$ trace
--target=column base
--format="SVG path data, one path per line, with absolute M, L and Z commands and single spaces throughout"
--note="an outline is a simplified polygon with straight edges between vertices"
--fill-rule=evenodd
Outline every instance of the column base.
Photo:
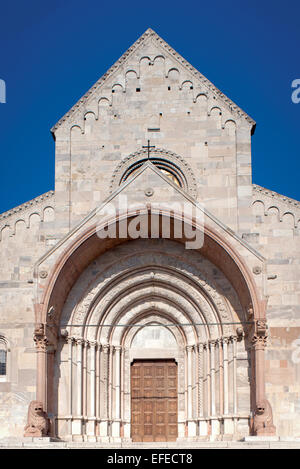
M 99 425 L 99 436 L 100 438 L 105 437 L 109 438 L 108 429 L 108 421 L 101 421 Z
M 97 436 L 96 439 L 97 442 L 102 443 L 109 443 L 110 441 L 110 437 L 108 436 Z
M 228 418 L 224 417 L 224 435 L 233 435 L 235 432 L 235 423 L 234 418 Z
M 218 418 L 212 418 L 210 419 L 211 425 L 211 437 L 215 438 L 214 439 L 218 436 L 220 436 L 220 422 Z
M 123 423 L 123 430 L 124 438 L 123 436 L 124 441 L 126 439 L 127 441 L 127 439 L 131 440 L 131 424 L 129 423 Z
M 208 434 L 208 424 L 206 420 L 201 420 L 198 422 L 199 436 L 200 437 L 206 437 Z
M 93 420 L 89 420 L 86 425 L 86 429 L 87 441 L 96 441 L 96 419 L 91 419 Z
M 197 423 L 194 421 L 188 421 L 188 437 L 196 437 L 197 435 Z
M 82 417 L 74 417 L 72 421 L 72 441 L 84 441 L 82 433 L 83 428 L 82 421 Z
M 112 430 L 111 435 L 114 438 L 120 438 L 120 421 L 113 421 L 111 427 Z
M 124 440 L 120 437 L 110 437 L 109 440 L 109 442 L 114 444 L 117 443 L 122 443 L 123 441 Z

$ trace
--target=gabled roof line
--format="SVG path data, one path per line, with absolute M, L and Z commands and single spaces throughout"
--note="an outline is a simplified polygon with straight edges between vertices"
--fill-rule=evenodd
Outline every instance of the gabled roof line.
M 58 249 L 78 231 L 91 219 L 107 205 L 127 187 L 133 183 L 148 167 L 169 185 L 183 196 L 183 197 L 200 210 L 212 221 L 216 223 L 220 228 L 224 230 L 262 262 L 266 259 L 253 247 L 217 218 L 209 211 L 203 207 L 192 197 L 166 176 L 150 162 L 146 161 L 134 176 L 125 182 L 106 198 L 99 206 L 95 208 L 89 213 L 78 223 L 62 238 L 36 261 L 34 268 L 35 275 L 36 274 L 40 265 L 54 252 Z
M 170 55 L 184 66 L 211 91 L 224 101 L 231 111 L 237 113 L 240 117 L 244 117 L 252 126 L 253 131 L 256 124 L 254 120 L 223 93 L 211 82 L 188 62 L 168 44 L 154 31 L 149 27 L 141 37 L 136 41 L 134 43 L 109 69 L 72 107 L 51 129 L 52 134 L 59 127 L 81 107 L 86 102 L 93 92 L 103 84 L 105 80 L 115 72 L 122 64 L 139 46 L 143 42 L 149 38 L 155 39 Z

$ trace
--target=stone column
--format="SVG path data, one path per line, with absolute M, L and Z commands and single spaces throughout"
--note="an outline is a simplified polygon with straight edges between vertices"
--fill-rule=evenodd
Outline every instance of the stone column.
M 54 356 L 57 343 L 57 336 L 44 324 L 40 323 L 35 326 L 34 337 L 33 337 L 37 353 L 37 383 L 36 400 L 42 403 L 43 410 L 45 414 L 44 417 L 48 422 L 48 430 L 41 432 L 38 428 L 35 434 L 31 431 L 28 435 L 26 424 L 24 431 L 25 430 L 24 436 L 35 436 L 39 437 L 48 435 L 55 436 L 55 424 L 52 406 L 53 402 L 53 390 Z M 33 423 L 28 420 L 27 424 L 31 425 Z M 28 405 L 31 406 L 32 402 Z
M 199 432 L 199 436 L 206 436 L 208 432 L 207 431 L 207 422 L 204 418 L 204 345 L 199 343 L 198 348 L 198 418 Z
M 82 376 L 83 380 L 82 401 L 82 410 L 83 420 L 85 421 L 87 417 L 88 413 L 88 409 L 87 404 L 88 398 L 87 394 L 88 390 L 88 365 L 89 345 L 89 341 L 85 340 L 84 339 L 83 348 L 83 361 L 82 366 L 83 372 Z
M 101 395 L 101 414 L 100 429 L 100 433 L 101 441 L 109 441 L 108 434 L 108 424 L 109 418 L 108 399 L 109 377 L 109 352 L 110 348 L 109 345 L 103 345 L 101 354 L 102 358 L 102 374 L 101 372 L 103 387 Z
M 121 396 L 123 395 L 122 402 L 123 410 L 123 414 L 122 418 L 123 422 L 124 433 L 123 437 L 127 439 L 131 439 L 131 414 L 130 416 L 131 408 L 130 398 L 131 396 L 130 392 L 131 380 L 131 370 L 130 363 L 129 348 L 123 348 L 123 352 L 121 358 L 122 367 L 123 375 L 122 383 Z
M 211 341 L 210 344 L 210 360 L 211 380 L 211 416 L 214 417 L 216 413 L 215 402 L 215 397 L 216 399 L 215 392 L 216 392 L 215 385 L 215 341 Z
M 261 436 L 274 436 L 276 433 L 276 429 L 273 423 L 273 419 L 271 406 L 265 395 L 265 382 L 264 359 L 264 354 L 267 341 L 267 330 L 266 321 L 262 320 L 257 320 L 255 323 L 255 330 L 252 339 L 252 344 L 254 357 L 255 385 L 255 404 L 253 430 L 254 435 Z
M 192 391 L 193 375 L 193 359 L 192 355 L 193 351 L 193 347 L 192 346 L 188 346 L 186 347 L 187 353 L 187 410 L 188 432 L 188 437 L 192 437 L 196 436 L 196 425 L 194 421 L 193 420 L 193 395 Z
M 193 373 L 192 384 L 193 408 L 193 413 L 192 411 L 193 419 L 196 425 L 198 414 L 198 387 L 199 383 L 198 374 L 198 348 L 196 344 L 194 347 L 193 345 L 192 356 Z
M 76 377 L 76 389 L 77 395 L 76 410 L 76 414 L 73 419 L 72 424 L 72 433 L 74 441 L 83 441 L 82 432 L 82 422 L 83 418 L 82 411 L 83 407 L 82 396 L 82 389 L 83 385 L 82 378 L 82 362 L 83 348 L 84 340 L 81 338 L 75 338 L 76 346 L 76 364 L 77 368 Z
M 101 417 L 100 410 L 101 390 L 102 392 L 101 385 L 101 370 L 102 372 L 101 365 L 101 345 L 97 342 L 96 349 L 96 397 L 95 395 L 96 403 L 96 422 L 97 424 L 100 419 L 100 415 Z M 97 435 L 99 434 L 96 431 Z M 97 428 L 98 430 L 98 425 Z
M 234 432 L 234 420 L 229 417 L 229 364 L 228 349 L 229 339 L 225 337 L 223 340 L 223 386 L 224 392 L 223 390 L 224 396 L 224 435 L 232 435 Z
M 97 344 L 93 341 L 89 341 L 90 349 L 90 377 L 89 400 L 89 407 L 87 429 L 87 436 L 89 441 L 96 441 L 96 350 Z
M 120 407 L 121 403 L 120 394 L 120 386 L 121 366 L 120 368 L 121 360 L 121 346 L 114 346 L 113 351 L 114 355 L 112 356 L 114 357 L 113 364 L 114 362 L 113 371 L 113 386 L 115 390 L 113 407 L 114 405 L 114 411 L 112 427 L 112 435 L 115 439 L 120 437 L 120 428 L 121 416 Z
M 48 340 L 46 336 L 42 335 L 35 334 L 34 338 L 37 354 L 37 368 L 38 372 L 37 381 L 37 401 L 43 402 L 43 410 L 47 412 L 47 391 L 46 378 L 47 372 L 46 374 L 47 368 L 47 352 Z
M 224 413 L 224 368 L 223 361 L 224 363 L 223 356 L 223 342 L 222 338 L 218 340 L 218 361 L 219 381 L 219 415 L 223 415 Z
M 219 421 L 216 415 L 216 382 L 215 375 L 216 359 L 215 355 L 216 341 L 212 340 L 209 345 L 210 345 L 210 362 L 211 384 L 211 438 L 214 439 L 215 435 L 219 435 L 220 429 Z
M 237 380 L 236 382 L 237 374 L 237 363 L 236 359 L 237 349 L 237 339 L 234 335 L 232 338 L 233 346 L 233 412 L 234 416 L 236 416 L 238 412 L 237 399 Z
M 114 410 L 112 405 L 113 399 L 113 365 L 114 353 L 113 346 L 109 347 L 108 369 L 108 397 L 107 401 L 108 415 L 108 433 L 110 437 L 111 435 L 111 425 L 113 417 L 113 410 Z
M 69 421 L 69 434 L 71 439 L 72 432 L 72 428 L 73 408 L 73 344 L 74 340 L 73 337 L 68 337 L 68 343 L 69 349 L 68 353 L 69 369 L 69 397 L 68 395 L 69 403 L 68 407 L 69 413 L 69 417 L 68 415 Z
M 224 392 L 223 390 L 224 398 L 224 415 L 228 415 L 229 411 L 229 398 L 228 377 L 228 338 L 223 338 L 223 380 Z
M 204 347 L 206 354 L 206 414 L 208 418 L 210 417 L 211 413 L 211 379 L 210 364 L 210 352 L 209 343 L 207 342 Z
M 198 391 L 198 415 L 199 417 L 203 417 L 204 413 L 203 404 L 203 373 L 204 369 L 203 364 L 203 344 L 199 344 L 198 347 L 198 380 L 199 384 Z

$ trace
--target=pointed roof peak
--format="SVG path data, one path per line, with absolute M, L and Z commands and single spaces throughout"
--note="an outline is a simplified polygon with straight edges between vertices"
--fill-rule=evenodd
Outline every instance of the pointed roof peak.
M 166 53 L 170 55 L 176 60 L 192 75 L 197 79 L 201 81 L 202 84 L 218 98 L 222 100 L 227 107 L 239 117 L 242 117 L 249 122 L 252 127 L 252 133 L 254 132 L 256 124 L 254 120 L 249 116 L 223 93 L 216 87 L 203 75 L 188 62 L 157 34 L 150 26 L 115 63 L 88 91 L 52 128 L 51 131 L 54 134 L 58 127 L 60 127 L 64 122 L 72 117 L 75 112 L 88 103 L 89 99 L 108 78 L 126 61 L 128 57 L 150 38 L 154 39 L 157 43 Z

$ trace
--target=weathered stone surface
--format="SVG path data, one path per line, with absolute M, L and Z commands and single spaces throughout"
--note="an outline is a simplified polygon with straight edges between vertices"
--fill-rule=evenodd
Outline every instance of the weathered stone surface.
M 268 301 L 266 317 L 269 326 L 265 367 L 266 395 L 272 406 L 274 422 L 279 437 L 300 437 L 300 203 L 251 183 L 251 132 L 254 122 L 152 31 L 148 30 L 137 42 L 53 129 L 56 141 L 55 162 L 55 190 L 0 215 L 0 335 L 5 341 L 7 356 L 7 373 L 0 377 L 0 438 L 23 435 L 29 401 L 36 400 L 37 372 L 37 355 L 33 340 L 42 296 L 59 260 L 65 251 L 83 233 L 105 217 L 97 217 L 97 208 L 126 196 L 129 203 L 174 202 L 191 201 L 201 207 L 204 225 L 214 228 L 219 237 L 234 246 L 253 277 L 253 283 Z M 192 332 L 186 327 L 175 334 L 180 381 L 178 418 L 181 423 L 189 419 L 189 431 L 200 437 L 201 425 L 195 422 L 201 413 L 210 418 L 212 411 L 206 388 L 208 381 L 201 382 L 201 374 L 209 362 L 212 347 L 215 353 L 215 411 L 219 416 L 224 414 L 224 339 L 228 340 L 228 414 L 236 416 L 235 439 L 249 434 L 251 365 L 247 334 L 234 343 L 230 337 L 236 337 L 236 329 L 223 323 L 249 320 L 245 305 L 241 305 L 239 288 L 234 288 L 222 269 L 192 250 L 185 250 L 174 241 L 158 240 L 139 240 L 115 247 L 113 243 L 76 278 L 78 265 L 73 261 L 70 291 L 61 312 L 61 328 L 66 328 L 74 340 L 80 336 L 79 328 L 85 320 L 102 321 L 104 313 L 111 322 L 120 316 L 128 322 L 146 314 L 144 306 L 151 310 L 152 321 L 172 319 L 178 322 L 205 320 L 209 323 L 223 322 L 222 333 L 216 324 L 207 326 L 207 336 L 201 325 Z M 109 419 L 110 392 L 115 400 L 117 386 L 122 386 L 123 435 L 130 438 L 130 361 L 135 356 L 129 351 L 134 332 L 127 334 L 116 326 L 114 333 L 104 326 L 100 341 L 94 328 L 86 334 L 84 343 L 73 342 L 73 408 L 66 397 L 70 391 L 70 359 L 67 339 L 59 336 L 53 373 L 57 388 L 52 418 L 59 417 L 50 429 L 68 437 L 82 426 L 76 407 L 80 394 L 75 384 L 78 378 L 77 351 L 81 346 L 84 369 L 88 376 L 96 366 L 95 387 L 106 386 L 106 394 L 97 397 L 97 415 Z M 116 355 L 97 352 L 103 346 L 123 347 L 122 332 L 127 344 L 121 355 L 127 365 L 122 372 L 122 382 L 112 389 L 108 387 L 108 374 Z M 88 414 L 93 385 L 87 379 L 82 389 L 86 407 L 82 412 Z M 149 139 L 154 147 L 146 170 L 140 171 L 148 155 L 144 147 Z M 37 345 L 54 354 L 49 335 L 47 344 L 36 340 Z M 94 423 L 87 421 L 85 438 L 94 436 Z M 237 410 L 234 403 L 233 386 L 236 365 Z M 186 366 L 190 366 L 191 383 L 185 382 Z M 187 394 L 192 402 L 191 415 L 187 416 Z M 213 422 L 212 428 L 219 436 L 221 423 Z M 178 426 L 181 438 L 185 436 L 185 422 Z M 55 309 L 48 311 L 50 319 L 59 313 Z M 163 347 L 155 355 L 172 353 Z M 93 340 L 97 348 L 95 365 L 93 357 Z M 71 410 L 74 418 L 71 429 L 68 415 Z M 265 442 L 268 447 L 285 443 Z M 108 431 L 103 420 L 100 432 Z M 197 348 L 199 344 L 206 346 L 200 353 Z M 186 346 L 193 348 L 191 359 Z M 234 443 L 219 442 L 228 447 Z M 117 425 L 110 431 L 118 433 Z M 73 330 L 67 327 L 71 319 Z M 84 252 L 78 262 L 88 254 Z

